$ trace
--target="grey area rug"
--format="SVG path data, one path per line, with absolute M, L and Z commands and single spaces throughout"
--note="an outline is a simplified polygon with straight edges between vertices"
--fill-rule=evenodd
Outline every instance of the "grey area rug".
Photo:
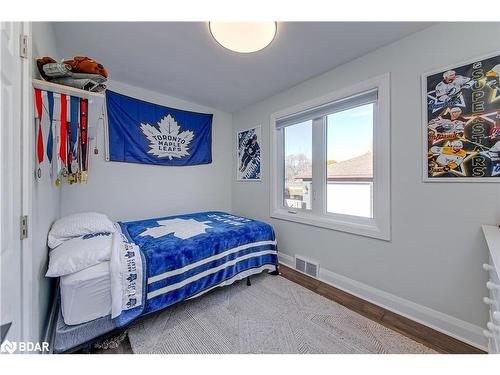
M 155 314 L 131 327 L 129 331 L 130 344 L 134 353 L 147 354 L 185 354 L 202 353 L 207 354 L 230 353 L 414 353 L 435 353 L 434 351 L 410 339 L 282 277 L 271 276 L 265 273 L 257 276 L 252 276 L 252 286 L 247 287 L 244 280 L 227 287 L 217 289 L 196 299 L 184 302 Z

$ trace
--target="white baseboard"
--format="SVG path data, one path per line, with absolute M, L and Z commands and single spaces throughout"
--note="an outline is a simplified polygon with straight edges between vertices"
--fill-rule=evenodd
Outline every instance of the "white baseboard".
M 335 273 L 324 268 L 320 267 L 319 277 L 317 279 L 353 295 L 419 323 L 485 351 L 487 351 L 487 341 L 483 334 L 483 328 L 443 313 L 421 305 L 397 296 L 349 278 Z M 279 261 L 290 268 L 294 268 L 294 257 L 283 253 L 279 253 Z

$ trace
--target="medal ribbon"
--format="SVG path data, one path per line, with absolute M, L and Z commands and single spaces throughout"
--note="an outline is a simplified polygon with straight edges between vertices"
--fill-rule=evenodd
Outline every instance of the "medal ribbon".
M 60 143 L 59 156 L 65 167 L 67 168 L 67 153 L 66 149 L 67 141 L 67 98 L 65 94 L 61 94 L 60 97 L 61 112 L 60 115 Z
M 88 120 L 87 110 L 88 106 L 88 101 L 85 99 L 80 99 L 80 143 L 81 147 L 80 151 L 81 159 L 81 170 L 86 172 L 88 164 L 88 144 L 87 140 Z
M 38 124 L 37 147 L 37 157 L 38 163 L 42 163 L 43 162 L 44 154 L 43 144 L 42 123 L 42 97 L 41 90 L 39 89 L 35 89 L 35 103 L 38 116 Z
M 79 110 L 80 98 L 71 96 L 70 99 L 70 113 L 71 122 L 70 126 L 71 128 L 70 137 L 71 159 L 70 164 L 77 160 L 78 156 L 77 154 L 78 150 L 78 124 Z M 78 171 L 71 169 L 71 173 L 75 173 Z
M 53 131 L 52 127 L 53 121 L 54 103 L 54 99 L 53 92 L 47 92 L 48 103 L 49 117 L 50 124 L 49 125 L 49 133 L 47 143 L 47 151 L 46 149 L 48 159 L 50 164 L 52 162 L 53 152 Z

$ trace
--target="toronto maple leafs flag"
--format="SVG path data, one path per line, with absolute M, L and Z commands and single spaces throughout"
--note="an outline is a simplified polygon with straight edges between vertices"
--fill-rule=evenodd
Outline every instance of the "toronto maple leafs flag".
M 114 161 L 175 166 L 182 166 L 212 163 L 211 149 L 211 132 L 213 115 L 186 111 L 162 106 L 137 99 L 107 90 L 106 95 L 106 102 L 109 143 L 109 160 Z

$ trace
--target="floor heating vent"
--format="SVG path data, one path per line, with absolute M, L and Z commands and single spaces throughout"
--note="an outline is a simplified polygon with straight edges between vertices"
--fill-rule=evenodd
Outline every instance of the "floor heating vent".
M 295 267 L 297 270 L 313 277 L 318 277 L 319 271 L 319 264 L 305 259 L 299 256 L 295 256 Z

